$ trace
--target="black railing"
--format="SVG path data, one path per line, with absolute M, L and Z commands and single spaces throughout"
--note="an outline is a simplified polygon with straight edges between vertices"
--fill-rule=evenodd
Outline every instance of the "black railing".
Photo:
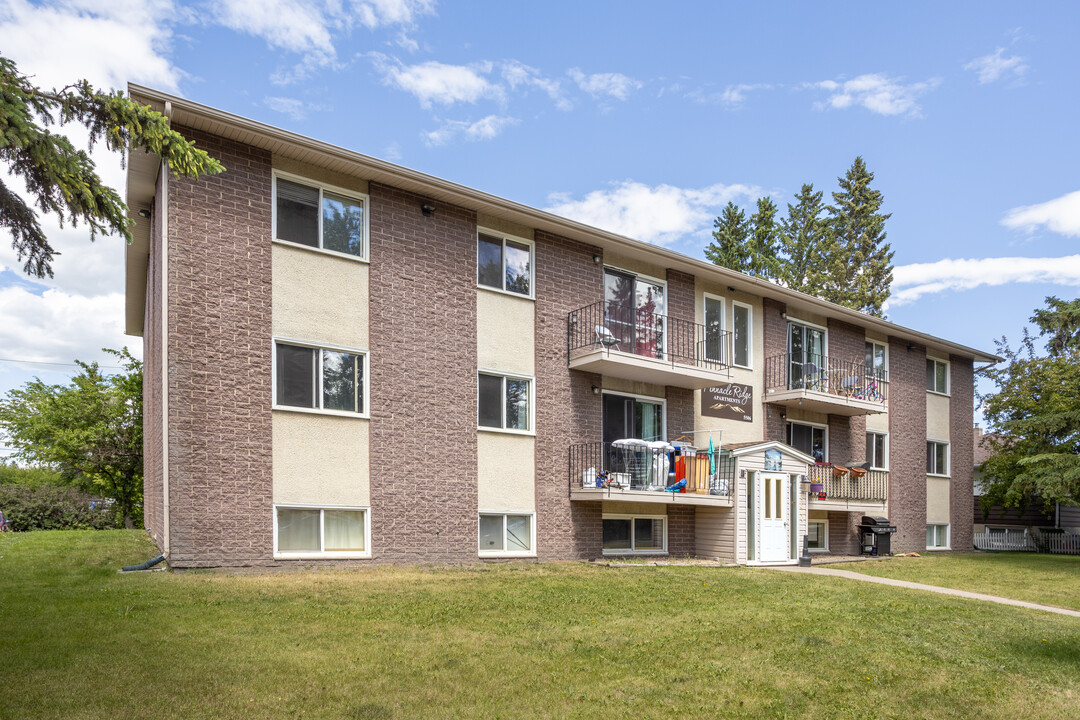
M 571 490 L 603 488 L 639 491 L 661 491 L 685 479 L 685 494 L 698 495 L 730 496 L 733 491 L 735 475 L 735 459 L 728 453 L 717 450 L 711 462 L 707 452 L 699 451 L 696 456 L 678 455 L 666 450 L 616 443 L 593 442 L 573 445 L 569 449 L 569 481 Z
M 604 349 L 709 369 L 724 369 L 730 364 L 728 360 L 731 356 L 731 333 L 693 322 L 655 313 L 647 309 L 627 308 L 617 304 L 601 301 L 568 313 L 568 351 L 587 349 Z
M 886 502 L 888 489 L 888 472 L 880 470 L 867 470 L 842 466 L 835 466 L 827 463 L 811 466 L 808 477 L 811 483 L 811 499 L 838 500 L 849 500 Z M 822 486 L 818 490 L 817 485 Z
M 883 404 L 887 401 L 888 385 L 887 371 L 870 369 L 861 363 L 835 360 L 826 356 L 812 354 L 801 356 L 787 354 L 766 358 L 766 392 L 773 392 L 799 389 L 870 402 Z

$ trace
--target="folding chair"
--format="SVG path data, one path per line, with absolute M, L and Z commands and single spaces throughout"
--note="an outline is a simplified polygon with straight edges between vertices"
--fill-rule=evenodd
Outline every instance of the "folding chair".
M 600 325 L 594 326 L 595 336 L 595 343 L 602 345 L 606 348 L 616 347 L 614 348 L 621 351 L 619 338 L 614 335 L 606 326 Z

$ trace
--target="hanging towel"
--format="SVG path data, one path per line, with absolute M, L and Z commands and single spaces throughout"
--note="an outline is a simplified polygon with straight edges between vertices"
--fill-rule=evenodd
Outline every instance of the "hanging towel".
M 715 475 L 716 471 L 716 452 L 711 434 L 710 434 L 708 452 L 710 467 L 710 476 Z

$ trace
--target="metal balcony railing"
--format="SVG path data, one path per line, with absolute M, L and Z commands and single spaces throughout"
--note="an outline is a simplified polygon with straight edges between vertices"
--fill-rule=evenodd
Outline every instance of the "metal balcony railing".
M 708 328 L 704 325 L 643 309 L 627 308 L 603 300 L 568 313 L 568 351 L 602 348 L 673 363 L 717 370 L 727 369 L 732 352 L 730 332 Z
M 777 392 L 791 390 L 804 390 L 869 402 L 886 404 L 888 392 L 888 376 L 886 371 L 868 368 L 862 363 L 835 360 L 827 356 L 813 354 L 802 356 L 786 354 L 767 358 L 765 372 L 766 392 Z
M 728 497 L 733 493 L 735 474 L 735 459 L 728 453 L 718 451 L 711 464 L 707 453 L 699 451 L 695 457 L 677 456 L 663 450 L 598 442 L 571 445 L 569 449 L 569 481 L 571 489 L 614 488 L 635 491 L 662 491 L 685 477 L 686 481 L 685 494 L 704 494 Z
M 888 472 L 881 470 L 864 470 L 860 468 L 849 468 L 826 463 L 811 466 L 809 477 L 811 484 L 811 499 L 821 499 L 820 494 L 824 494 L 824 500 L 844 500 L 885 502 L 888 494 Z M 821 485 L 821 490 L 815 490 L 814 485 Z

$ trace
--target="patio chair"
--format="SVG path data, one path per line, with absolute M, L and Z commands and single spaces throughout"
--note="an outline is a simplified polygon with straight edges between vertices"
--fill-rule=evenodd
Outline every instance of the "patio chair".
M 594 327 L 595 335 L 595 343 L 603 346 L 607 348 L 613 347 L 618 350 L 621 350 L 619 338 L 612 333 L 605 325 L 597 325 Z

